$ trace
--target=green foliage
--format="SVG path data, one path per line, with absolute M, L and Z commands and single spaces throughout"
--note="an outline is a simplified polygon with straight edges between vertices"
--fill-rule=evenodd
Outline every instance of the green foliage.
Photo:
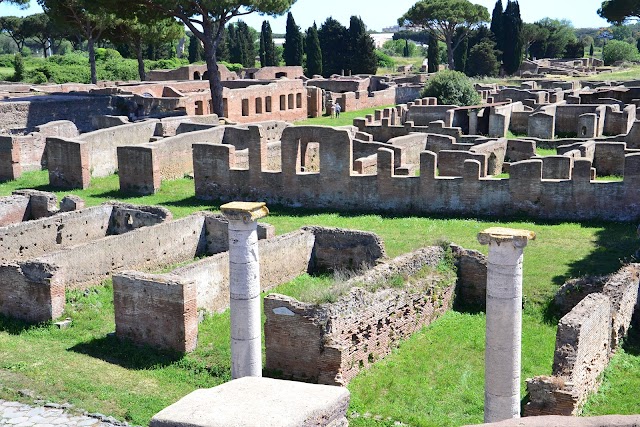
M 275 45 L 273 41 L 272 32 L 269 22 L 265 20 L 263 21 L 260 35 L 260 61 L 262 67 L 269 66 L 278 66 L 276 59 Z
M 301 66 L 303 61 L 303 38 L 300 29 L 296 24 L 291 12 L 289 12 L 287 16 L 285 39 L 283 56 L 286 66 Z
M 529 51 L 531 55 L 537 58 L 562 58 L 569 43 L 576 41 L 576 35 L 570 21 L 566 20 L 560 20 L 545 18 L 535 23 L 541 29 L 538 35 L 539 38 L 530 45 Z
M 148 69 L 152 70 L 161 69 L 175 69 L 183 66 L 189 63 L 188 59 L 184 58 L 179 58 L 175 57 L 167 59 L 162 59 L 155 61 L 144 61 L 147 65 Z
M 189 38 L 189 42 L 188 53 L 189 63 L 194 63 L 203 61 L 204 57 L 204 49 L 199 39 L 192 34 Z
M 88 64 L 88 59 L 87 55 L 81 52 L 72 52 L 65 55 L 53 55 L 48 58 L 47 61 L 58 65 L 84 65 Z
M 14 57 L 13 65 L 14 69 L 14 73 L 13 80 L 17 82 L 23 81 L 25 77 L 25 68 L 22 56 L 20 53 L 16 53 Z
M 581 41 L 577 40 L 574 42 L 569 42 L 566 47 L 565 53 L 564 53 L 563 57 L 568 59 L 579 58 L 584 57 L 584 46 Z
M 314 75 L 322 75 L 323 67 L 323 57 L 316 24 L 315 23 L 306 31 L 306 41 L 305 45 L 306 49 L 306 68 L 305 73 L 307 77 L 311 77 Z
M 489 14 L 487 9 L 483 6 L 472 3 L 467 0 L 420 0 L 411 7 L 398 21 L 399 24 L 414 27 L 418 27 L 428 29 L 438 35 L 438 38 L 445 41 L 447 45 L 448 60 L 449 68 L 454 69 L 454 60 L 453 53 L 455 48 L 452 43 L 456 30 L 461 27 L 470 27 L 481 22 L 485 22 L 489 20 Z
M 422 93 L 422 97 L 437 97 L 439 105 L 451 105 L 464 106 L 477 105 L 481 102 L 481 98 L 470 79 L 464 74 L 458 71 L 446 70 L 437 74 L 427 81 L 427 83 Z
M 224 61 L 220 61 L 220 63 L 226 66 L 228 70 L 232 72 L 236 72 L 241 70 L 243 69 L 243 65 L 238 63 L 232 63 Z
M 484 76 L 493 77 L 498 75 L 500 65 L 496 55 L 495 44 L 488 39 L 486 39 L 480 43 L 473 46 L 470 51 L 467 66 L 467 75 L 472 76 Z
M 257 38 L 246 23 L 242 21 L 238 21 L 237 23 L 228 25 L 230 61 L 233 63 L 240 63 L 246 68 L 251 68 L 255 66 L 255 58 L 256 54 L 255 47 L 255 42 Z
M 101 61 L 105 62 L 111 60 L 123 59 L 121 55 L 117 50 L 109 48 L 96 48 L 95 53 L 96 61 Z
M 26 81 L 33 84 L 43 84 L 48 83 L 48 80 L 46 76 L 40 71 L 33 70 L 28 72 L 27 73 Z
M 396 62 L 391 57 L 380 50 L 376 50 L 375 52 L 377 59 L 378 66 L 384 68 L 395 68 L 396 66 Z
M 639 55 L 638 49 L 635 46 L 623 41 L 616 40 L 612 40 L 606 44 L 603 50 L 603 58 L 605 65 L 611 65 L 618 61 L 630 61 L 637 60 Z
M 397 56 L 412 57 L 420 55 L 419 49 L 413 41 L 409 41 L 409 39 L 395 39 L 385 41 L 381 49 L 384 54 L 391 56 Z
M 348 41 L 348 68 L 352 74 L 376 74 L 378 60 L 375 51 L 375 45 L 371 36 L 367 33 L 365 25 L 361 18 L 355 16 L 351 16 L 347 39 Z
M 466 29 L 460 28 L 456 33 L 456 37 L 455 42 L 458 46 L 454 53 L 455 71 L 465 72 L 467 65 L 469 47 L 469 43 L 468 36 Z
M 498 50 L 502 51 L 505 38 L 503 27 L 504 23 L 503 14 L 503 7 L 502 0 L 497 0 L 493 10 L 491 20 L 490 29 L 494 36 Z
M 640 18 L 640 3 L 633 0 L 606 0 L 602 2 L 601 7 L 597 12 L 601 17 L 612 23 L 621 24 L 630 19 Z
M 428 73 L 434 73 L 438 71 L 440 62 L 438 44 L 437 35 L 431 31 L 428 43 L 428 49 L 427 53 L 428 57 Z
M 341 74 L 348 60 L 347 55 L 348 47 L 347 36 L 348 30 L 340 22 L 330 17 L 319 27 L 318 34 L 322 55 L 322 68 L 324 77 L 328 77 L 334 74 Z
M 594 46 L 593 41 L 590 45 L 589 52 L 589 56 L 592 57 L 594 56 Z
M 22 52 L 26 38 L 24 30 L 24 19 L 20 17 L 14 16 L 2 16 L 0 19 L 0 30 L 4 33 L 8 35 L 15 43 L 18 49 L 18 52 Z
M 522 34 L 523 22 L 521 18 L 519 4 L 518 2 L 509 0 L 503 15 L 502 31 L 503 41 L 501 46 L 498 42 L 498 48 L 502 53 L 502 61 L 504 65 L 504 69 L 507 74 L 514 74 L 519 68 L 522 62 L 523 48 Z

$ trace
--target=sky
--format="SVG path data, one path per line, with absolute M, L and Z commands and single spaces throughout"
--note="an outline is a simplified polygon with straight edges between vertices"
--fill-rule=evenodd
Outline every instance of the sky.
M 383 28 L 396 25 L 398 18 L 403 15 L 417 0 L 297 0 L 291 10 L 297 25 L 304 30 L 316 22 L 318 26 L 330 16 L 348 27 L 350 16 L 357 15 L 361 17 L 369 29 L 379 31 Z M 545 17 L 560 19 L 569 19 L 576 28 L 608 26 L 607 22 L 598 16 L 596 12 L 603 0 L 519 0 L 522 17 L 525 22 L 534 22 Z M 278 33 L 284 33 L 286 25 L 286 16 L 275 18 L 253 14 L 241 18 L 251 26 L 259 30 L 263 20 L 269 19 L 273 32 Z M 11 5 L 0 4 L 0 16 L 13 15 L 22 16 L 42 11 L 35 1 L 31 0 L 30 8 L 23 10 Z M 472 2 L 483 5 L 491 12 L 497 0 L 472 0 Z M 506 5 L 506 0 L 502 3 Z

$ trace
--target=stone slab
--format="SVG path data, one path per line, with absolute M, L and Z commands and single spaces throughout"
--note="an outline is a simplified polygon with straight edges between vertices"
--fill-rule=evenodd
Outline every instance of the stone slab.
M 186 396 L 176 403 L 164 409 L 152 418 L 150 427 L 216 427 L 289 426 L 293 427 L 332 426 L 346 426 L 346 412 L 350 397 L 349 391 L 345 388 L 256 377 L 244 377 L 226 383 L 214 388 L 197 390 Z

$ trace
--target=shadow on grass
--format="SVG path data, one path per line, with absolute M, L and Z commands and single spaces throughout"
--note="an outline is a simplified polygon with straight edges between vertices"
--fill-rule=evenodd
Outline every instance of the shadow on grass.
M 187 198 L 178 200 L 170 201 L 163 202 L 163 205 L 175 207 L 180 207 L 189 208 L 191 207 L 202 208 L 202 210 L 218 210 L 220 206 L 224 202 L 217 201 L 201 200 L 193 196 Z
M 38 324 L 30 323 L 26 322 L 18 319 L 10 318 L 0 314 L 0 332 L 4 332 L 13 335 L 19 335 L 30 330 L 40 329 L 43 328 L 47 328 L 51 325 L 50 322 L 36 323 Z
M 128 369 L 142 370 L 154 367 L 163 367 L 171 364 L 183 358 L 184 354 L 173 351 L 162 351 L 146 346 L 137 346 L 130 342 L 125 340 L 120 340 L 113 335 L 110 335 L 105 337 L 93 339 L 87 342 L 77 344 L 67 350 L 87 355 L 104 361 L 108 363 L 115 364 Z
M 640 356 L 640 311 L 636 310 L 636 312 L 632 321 L 632 325 L 628 332 L 627 336 L 623 342 L 622 347 L 626 353 L 636 356 Z
M 636 262 L 634 255 L 640 243 L 636 234 L 636 225 L 632 223 L 608 222 L 594 222 L 583 222 L 583 226 L 601 228 L 595 234 L 595 249 L 587 256 L 569 265 L 566 275 L 556 276 L 552 279 L 554 284 L 560 287 L 569 279 L 590 276 L 606 275 L 618 271 L 622 266 L 631 262 Z M 559 321 L 561 313 L 551 297 L 544 308 L 544 320 L 551 324 L 555 324 Z

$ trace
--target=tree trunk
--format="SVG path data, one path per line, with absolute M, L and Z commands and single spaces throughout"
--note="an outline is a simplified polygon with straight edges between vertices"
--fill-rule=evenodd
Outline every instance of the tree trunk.
M 88 37 L 88 44 L 89 58 L 91 74 L 91 84 L 97 84 L 97 72 L 96 68 L 95 45 L 95 41 L 93 37 Z
M 138 68 L 139 76 L 141 81 L 145 81 L 146 79 L 145 65 L 144 63 L 142 50 L 142 46 L 143 45 L 139 44 L 134 47 L 136 51 L 136 56 L 138 64 Z
M 203 39 L 205 59 L 207 66 L 209 85 L 210 83 L 211 101 L 212 112 L 220 117 L 224 117 L 223 96 L 223 87 L 221 81 L 217 62 L 216 45 L 213 39 L 213 31 L 211 23 L 206 23 L 203 25 L 204 35 L 204 39 Z
M 447 53 L 449 70 L 455 70 L 455 64 L 453 52 L 453 39 L 452 35 L 446 34 L 445 39 L 447 47 Z

